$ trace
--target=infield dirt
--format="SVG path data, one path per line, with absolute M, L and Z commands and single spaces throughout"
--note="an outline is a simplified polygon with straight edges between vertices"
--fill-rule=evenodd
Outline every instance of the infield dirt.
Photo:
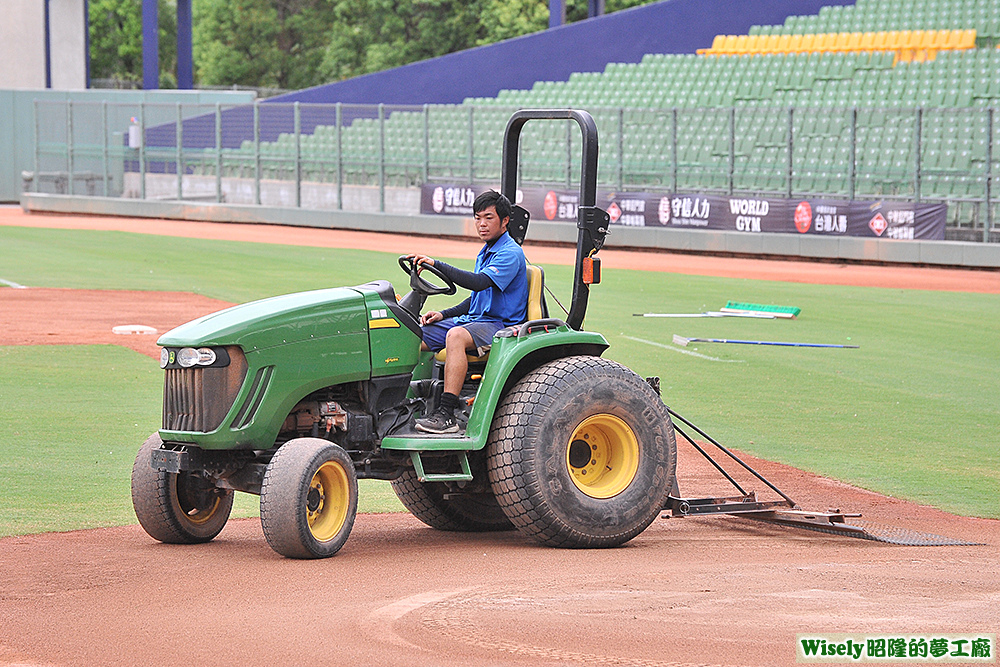
M 1000 522 L 956 516 L 869 492 L 781 465 L 746 457 L 805 508 L 857 510 L 872 522 L 987 543 L 983 546 L 902 547 L 725 518 L 661 519 L 625 547 L 609 550 L 555 550 L 532 545 L 516 532 L 483 535 L 434 532 L 407 514 L 360 515 L 346 547 L 332 560 L 302 562 L 280 558 L 267 547 L 256 520 L 233 520 L 211 544 L 187 547 L 158 545 L 137 526 L 0 539 L 0 665 L 300 665 L 742 665 L 794 664 L 796 633 L 922 634 L 943 633 L 997 633 L 1000 628 Z M 119 324 L 145 324 L 164 330 L 227 304 L 195 295 L 173 294 L 0 288 L 0 345 L 33 344 L 116 343 L 156 357 L 155 336 L 118 336 L 109 330 Z M 907 267 L 853 266 L 604 251 L 605 270 L 611 266 L 793 281 L 1000 293 L 999 273 Z M 396 252 L 426 249 L 443 256 L 474 257 L 478 243 L 274 227 L 60 216 L 26 216 L 17 209 L 0 209 L 0 225 L 94 228 L 253 241 L 367 248 Z M 679 445 L 680 489 L 705 494 L 728 492 L 710 468 L 687 445 Z M 529 252 L 536 263 L 572 263 L 572 250 L 534 247 Z

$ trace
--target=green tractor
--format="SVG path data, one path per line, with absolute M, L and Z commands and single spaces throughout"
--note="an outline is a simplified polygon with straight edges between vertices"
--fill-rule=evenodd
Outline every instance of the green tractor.
M 529 322 L 499 331 L 486 358 L 473 359 L 462 394 L 459 434 L 433 435 L 414 430 L 414 419 L 433 410 L 442 392 L 442 359 L 420 352 L 419 314 L 428 295 L 456 292 L 454 284 L 428 266 L 444 285 L 430 282 L 405 258 L 399 259 L 412 290 L 400 299 L 388 281 L 290 294 L 239 305 L 179 326 L 158 339 L 165 376 L 162 427 L 140 448 L 132 471 L 132 499 L 139 522 L 150 536 L 165 543 L 204 543 L 216 537 L 229 518 L 235 491 L 260 495 L 260 520 L 268 545 L 287 558 L 331 557 L 345 544 L 356 517 L 359 478 L 388 480 L 405 507 L 431 528 L 456 531 L 518 530 L 541 544 L 563 547 L 608 547 L 622 544 L 642 532 L 662 510 L 675 479 L 676 441 L 670 416 L 655 387 L 624 366 L 600 356 L 610 346 L 602 335 L 582 330 L 590 286 L 600 280 L 599 250 L 608 231 L 608 214 L 595 206 L 599 136 L 591 114 L 572 110 L 522 110 L 511 116 L 504 136 L 501 191 L 516 202 L 518 142 L 528 120 L 573 120 L 581 127 L 583 148 L 576 262 L 571 308 L 565 321 L 546 316 L 541 269 L 529 265 Z M 521 244 L 528 228 L 528 212 L 516 205 L 507 231 Z

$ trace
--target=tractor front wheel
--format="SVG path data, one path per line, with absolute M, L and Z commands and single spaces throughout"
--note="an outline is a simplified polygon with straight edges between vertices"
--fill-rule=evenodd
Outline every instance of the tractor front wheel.
M 131 480 L 131 491 L 134 510 L 143 529 L 152 537 L 160 542 L 176 544 L 191 544 L 208 542 L 219 534 L 227 522 L 233 505 L 234 491 L 218 488 L 209 480 L 194 472 L 169 473 L 152 468 L 152 452 L 161 447 L 162 441 L 158 433 L 153 433 L 140 449 L 134 462 Z
M 308 559 L 330 557 L 339 551 L 349 537 L 357 513 L 358 485 L 354 465 L 346 451 L 336 444 L 317 438 L 292 439 L 280 447 L 267 467 L 263 481 L 260 502 L 260 518 L 265 538 L 273 550 L 286 557 Z
M 609 547 L 619 545 L 638 535 L 658 516 L 675 478 L 676 440 L 669 414 L 656 392 L 642 379 L 623 365 L 591 355 L 563 358 L 544 365 L 523 377 L 503 399 L 495 415 L 488 445 L 488 476 L 499 503 L 513 524 L 522 532 L 544 545 L 563 547 Z

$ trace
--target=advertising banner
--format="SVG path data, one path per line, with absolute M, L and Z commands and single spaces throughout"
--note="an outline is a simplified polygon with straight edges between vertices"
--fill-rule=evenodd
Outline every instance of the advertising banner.
M 665 227 L 758 233 L 782 233 L 900 239 L 944 240 L 947 205 L 891 201 L 852 201 L 816 198 L 792 199 L 690 194 L 619 193 L 599 190 L 596 205 L 608 211 L 613 225 Z M 579 191 L 539 188 L 518 189 L 518 203 L 530 212 L 532 220 L 576 221 Z M 487 186 L 423 185 L 421 200 L 421 213 L 471 216 L 473 199 Z

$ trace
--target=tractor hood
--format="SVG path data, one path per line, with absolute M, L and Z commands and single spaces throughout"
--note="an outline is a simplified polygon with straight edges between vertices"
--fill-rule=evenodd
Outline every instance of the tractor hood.
M 159 346 L 183 347 L 239 345 L 247 352 L 251 352 L 307 340 L 365 331 L 368 323 L 363 295 L 353 288 L 329 288 L 274 297 L 239 305 L 201 317 L 171 330 L 158 339 Z

